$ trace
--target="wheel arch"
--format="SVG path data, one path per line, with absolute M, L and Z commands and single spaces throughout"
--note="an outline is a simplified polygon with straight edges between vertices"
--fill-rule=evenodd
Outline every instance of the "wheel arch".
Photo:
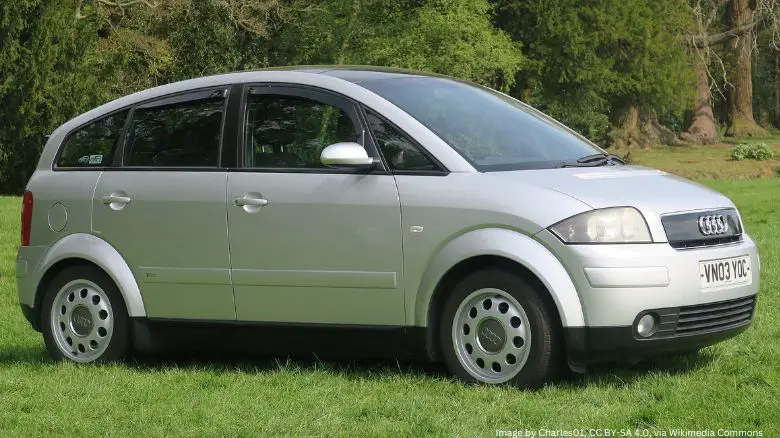
M 551 252 L 540 243 L 528 236 L 511 230 L 490 228 L 473 231 L 460 236 L 445 245 L 429 264 L 423 277 L 417 298 L 415 313 L 415 325 L 427 327 L 426 333 L 426 346 L 430 356 L 436 359 L 438 351 L 437 343 L 438 319 L 449 292 L 457 281 L 472 272 L 487 267 L 500 267 L 519 274 L 525 279 L 544 292 L 542 298 L 547 301 L 558 318 L 562 328 L 584 326 L 584 317 L 581 303 L 574 284 L 565 268 Z
M 50 282 L 57 274 L 67 267 L 80 264 L 89 264 L 95 266 L 105 272 L 116 284 L 123 298 L 129 317 L 146 317 L 145 308 L 139 287 L 129 267 L 119 252 L 111 245 L 98 237 L 89 234 L 77 233 L 65 237 L 56 242 L 45 255 L 36 274 L 34 307 L 37 320 L 39 324 L 43 297 Z

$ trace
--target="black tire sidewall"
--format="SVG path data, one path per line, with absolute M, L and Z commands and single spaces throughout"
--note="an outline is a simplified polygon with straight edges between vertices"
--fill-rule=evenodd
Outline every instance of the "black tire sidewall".
M 70 360 L 58 347 L 52 333 L 51 312 L 55 297 L 60 289 L 68 283 L 75 280 L 87 280 L 96 284 L 104 291 L 108 298 L 112 309 L 114 322 L 113 331 L 108 347 L 101 356 L 91 362 L 96 363 L 103 363 L 116 361 L 124 359 L 129 352 L 130 336 L 129 319 L 124 301 L 122 296 L 112 279 L 104 271 L 94 266 L 84 265 L 68 266 L 55 275 L 52 281 L 48 284 L 42 304 L 41 325 L 45 344 L 52 358 L 57 361 Z
M 511 294 L 523 308 L 529 320 L 531 335 L 530 352 L 524 367 L 511 379 L 504 383 L 523 388 L 531 388 L 540 386 L 554 377 L 559 369 L 561 359 L 559 353 L 561 346 L 557 319 L 539 294 L 544 291 L 538 291 L 520 276 L 500 269 L 487 269 L 472 273 L 458 283 L 445 304 L 440 320 L 439 340 L 445 362 L 452 373 L 461 380 L 467 383 L 483 383 L 471 375 L 458 360 L 452 340 L 452 326 L 457 308 L 474 291 L 485 288 L 496 288 Z

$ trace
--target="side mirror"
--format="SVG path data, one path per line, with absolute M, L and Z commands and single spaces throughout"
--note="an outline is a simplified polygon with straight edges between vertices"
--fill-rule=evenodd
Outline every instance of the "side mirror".
M 359 144 L 352 142 L 344 142 L 330 145 L 321 151 L 321 162 L 325 165 L 331 167 L 370 168 L 376 164 L 374 159 L 368 156 L 366 150 Z

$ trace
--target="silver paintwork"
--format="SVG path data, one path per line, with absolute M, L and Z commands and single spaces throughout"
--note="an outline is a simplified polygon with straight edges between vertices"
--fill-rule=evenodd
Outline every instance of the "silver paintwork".
M 50 247 L 40 246 L 20 247 L 17 259 L 26 261 L 28 268 L 25 276 L 17 279 L 20 302 L 31 307 L 35 307 L 35 295 L 43 275 L 59 262 L 75 259 L 80 259 L 88 261 L 103 269 L 114 281 L 123 297 L 130 317 L 146 317 L 146 309 L 143 298 L 136 282 L 135 276 L 120 253 L 104 240 L 94 235 L 83 233 L 75 233 L 63 237 Z
M 143 297 L 145 312 L 148 317 L 232 320 L 236 318 L 230 274 L 230 259 L 226 221 L 226 188 L 227 172 L 171 171 L 158 172 L 146 171 L 102 172 L 96 186 L 92 210 L 92 233 L 118 250 L 133 273 Z
M 330 145 L 323 149 L 321 153 L 321 162 L 327 166 L 354 166 L 363 167 L 375 164 L 374 158 L 369 157 L 364 147 L 359 144 L 351 142 L 343 142 Z
M 63 355 L 76 362 L 90 362 L 100 358 L 109 345 L 114 329 L 114 317 L 113 310 L 107 295 L 99 286 L 89 280 L 74 280 L 63 286 L 56 294 L 50 316 L 51 327 L 55 344 Z
M 457 358 L 463 367 L 480 381 L 495 384 L 506 382 L 516 376 L 526 363 L 532 342 L 530 324 L 526 312 L 513 296 L 500 289 L 487 288 L 476 290 L 465 298 L 456 310 L 451 331 L 452 340 Z M 496 333 L 487 326 L 486 322 L 492 322 L 501 329 Z M 484 303 L 491 303 L 486 309 Z
M 602 245 L 565 245 L 549 231 L 545 230 L 535 236 L 556 254 L 566 267 L 581 300 L 586 326 L 626 326 L 632 324 L 638 313 L 647 309 L 695 305 L 750 296 L 759 292 L 759 275 L 757 249 L 753 241 L 746 235 L 741 243 L 687 250 L 676 250 L 666 243 Z M 701 290 L 698 261 L 734 257 L 749 254 L 753 267 L 752 284 Z M 607 274 L 598 286 L 591 285 L 586 274 L 589 268 L 608 268 Z M 645 271 L 631 284 L 624 276 L 624 269 Z M 665 267 L 668 273 L 668 286 L 664 286 L 659 269 L 647 269 Z M 660 284 L 651 284 L 657 280 Z
M 574 168 L 481 173 L 426 127 L 385 99 L 354 83 L 311 70 L 245 72 L 195 79 L 146 90 L 103 105 L 62 125 L 51 135 L 28 187 L 35 195 L 31 246 L 19 248 L 16 264 L 20 302 L 33 307 L 41 277 L 59 261 L 78 257 L 99 265 L 117 284 L 131 316 L 320 323 L 427 326 L 434 320 L 429 310 L 437 284 L 454 266 L 475 256 L 503 257 L 525 267 L 548 289 L 564 327 L 628 325 L 642 309 L 706 303 L 756 294 L 759 286 L 759 261 L 755 245 L 747 235 L 737 244 L 679 251 L 668 246 L 660 215 L 735 207 L 726 197 L 701 185 L 658 171 L 638 166 Z M 330 173 L 123 171 L 52 171 L 52 162 L 63 139 L 71 130 L 103 115 L 141 101 L 188 90 L 241 83 L 303 84 L 328 90 L 364 104 L 413 137 L 450 171 L 446 176 Z M 587 210 L 628 205 L 642 212 L 655 243 L 640 245 L 563 245 L 546 227 Z M 698 261 L 749 254 L 755 268 L 751 285 L 700 291 L 697 265 Z M 48 212 L 60 203 L 68 220 L 59 232 L 63 210 L 51 222 Z

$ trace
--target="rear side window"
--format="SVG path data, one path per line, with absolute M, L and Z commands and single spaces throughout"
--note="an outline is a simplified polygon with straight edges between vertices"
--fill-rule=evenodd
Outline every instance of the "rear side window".
M 111 165 L 118 138 L 129 111 L 126 110 L 106 116 L 80 128 L 66 138 L 56 163 L 56 167 L 63 168 L 107 167 Z
M 224 99 L 196 100 L 170 105 L 136 109 L 128 132 L 128 138 L 125 148 L 123 166 L 164 167 L 216 167 L 218 162 L 222 123 L 224 111 Z

